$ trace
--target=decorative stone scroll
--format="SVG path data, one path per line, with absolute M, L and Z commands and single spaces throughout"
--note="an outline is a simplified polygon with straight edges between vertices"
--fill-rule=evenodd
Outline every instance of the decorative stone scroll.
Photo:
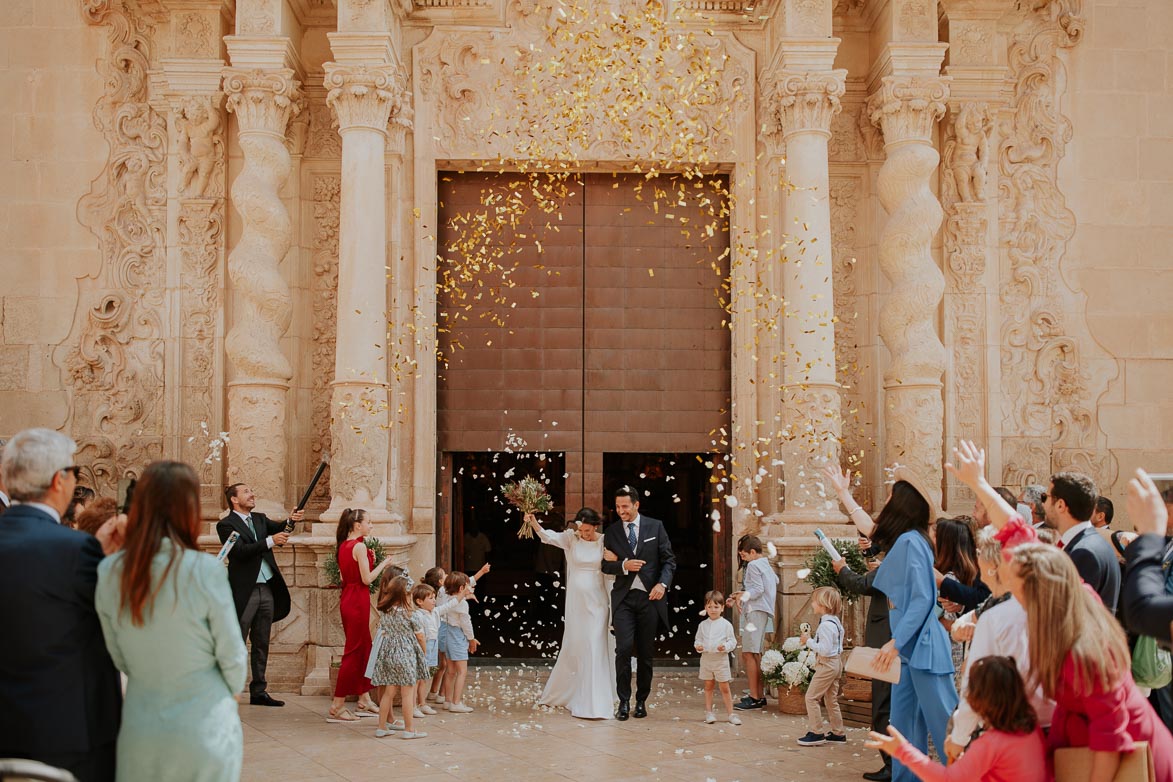
M 167 128 L 165 119 L 149 103 L 150 42 L 155 38 L 151 23 L 119 0 L 82 0 L 81 9 L 86 23 L 108 27 L 109 53 L 97 66 L 105 77 L 105 89 L 92 115 L 109 148 L 108 163 L 78 204 L 78 219 L 98 237 L 102 260 L 97 275 L 78 280 L 79 297 L 70 334 L 53 355 L 72 397 L 68 430 L 80 446 L 76 461 L 85 469 L 84 482 L 102 495 L 115 496 L 119 479 L 137 476 L 146 464 L 162 456 L 164 327 L 159 315 L 164 311 Z
M 237 114 L 244 167 L 232 186 L 231 199 L 243 222 L 242 236 L 228 258 L 228 272 L 239 302 L 233 326 L 226 337 L 226 350 L 236 374 L 229 386 L 229 421 L 233 437 L 228 479 L 247 481 L 270 508 L 280 508 L 285 501 L 286 423 L 286 399 L 292 369 L 278 342 L 290 324 L 292 312 L 290 291 L 278 267 L 292 244 L 292 225 L 278 191 L 290 173 L 291 159 L 285 144 L 285 131 L 290 118 L 300 112 L 299 85 L 290 69 L 254 70 L 226 68 L 223 75 L 228 110 Z
M 887 76 L 867 106 L 871 121 L 882 129 L 887 157 L 878 176 L 879 200 L 890 216 L 879 237 L 878 262 L 891 284 L 891 291 L 879 318 L 879 334 L 891 353 L 891 362 L 884 376 L 886 425 L 885 462 L 910 466 L 934 489 L 942 483 L 943 417 L 942 378 L 945 366 L 945 350 L 936 330 L 937 308 L 944 292 L 944 279 L 931 254 L 932 240 L 942 220 L 942 208 L 929 185 L 940 158 L 932 143 L 932 129 L 944 112 L 948 89 L 947 80 L 904 76 Z
M 1058 168 L 1072 135 L 1071 122 L 1058 110 L 1066 78 L 1061 52 L 1078 44 L 1083 35 L 1082 0 L 1033 0 L 1026 20 L 1013 36 L 1008 59 L 1015 91 L 999 132 L 998 179 L 1002 253 L 1000 342 L 1004 481 L 1015 486 L 1030 476 L 1046 478 L 1046 472 L 1069 468 L 1088 472 L 1102 489 L 1113 485 L 1118 468 L 1097 422 L 1096 401 L 1112 378 L 1109 362 L 1087 331 L 1082 295 L 1067 289 L 1060 268 L 1066 248 L 1075 231 L 1075 220 L 1058 186 Z M 1104 365 L 1103 371 L 1088 371 L 1089 355 Z
M 846 70 L 825 72 L 783 72 L 776 81 L 774 94 L 766 98 L 776 105 L 783 134 L 799 130 L 816 130 L 830 133 L 833 118 L 841 111 L 840 98 L 844 95 Z

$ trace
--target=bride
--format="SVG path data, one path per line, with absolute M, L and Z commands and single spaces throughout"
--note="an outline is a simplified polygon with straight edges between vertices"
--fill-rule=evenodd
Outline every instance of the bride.
M 566 580 L 567 584 L 563 639 L 557 660 L 538 703 L 542 705 L 566 707 L 574 717 L 589 719 L 610 719 L 614 712 L 615 675 L 613 665 L 615 639 L 608 631 L 610 620 L 610 599 L 600 564 L 605 555 L 601 536 L 602 517 L 593 509 L 583 508 L 576 515 L 577 531 L 573 528 L 557 533 L 544 529 L 531 513 L 524 517 L 545 543 L 565 550 L 567 566 Z M 616 555 L 605 552 L 611 559 Z

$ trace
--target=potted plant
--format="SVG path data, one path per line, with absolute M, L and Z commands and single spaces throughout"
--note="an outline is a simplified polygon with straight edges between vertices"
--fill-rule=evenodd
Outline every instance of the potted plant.
M 762 655 L 761 668 L 764 681 L 771 689 L 778 703 L 780 712 L 788 714 L 805 714 L 805 693 L 813 675 L 816 656 L 814 652 L 802 646 L 797 635 L 785 639 L 780 648 L 776 647 L 768 650 Z

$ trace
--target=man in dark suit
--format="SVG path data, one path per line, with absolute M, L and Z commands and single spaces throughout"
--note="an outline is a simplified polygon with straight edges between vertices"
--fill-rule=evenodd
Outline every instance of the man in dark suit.
M 273 546 L 282 546 L 288 541 L 287 522 L 273 522 L 263 514 L 254 512 L 256 501 L 254 492 L 244 483 L 235 483 L 224 490 L 230 512 L 218 522 L 216 529 L 222 544 L 235 530 L 240 536 L 228 555 L 228 577 L 244 641 L 251 642 L 250 663 L 251 667 L 250 704 L 280 707 L 285 703 L 273 698 L 267 692 L 266 672 L 272 625 L 290 614 L 290 594 L 273 555 Z M 303 512 L 298 509 L 288 519 L 295 522 L 302 520 Z
M 867 647 L 879 649 L 892 638 L 889 622 L 889 610 L 887 596 L 872 587 L 877 570 L 871 569 L 865 574 L 856 574 L 847 566 L 846 558 L 831 562 L 840 588 L 847 593 L 870 597 L 864 641 Z M 872 694 L 871 707 L 872 730 L 886 735 L 890 712 L 891 683 L 872 678 L 871 683 Z M 876 771 L 863 773 L 863 778 L 875 782 L 889 782 L 892 773 L 891 756 L 880 752 L 884 767 Z M 861 543 L 864 548 L 870 547 L 870 540 L 865 544 Z
M 61 525 L 61 517 L 72 498 L 79 470 L 72 462 L 77 446 L 69 437 L 48 429 L 30 429 L 19 433 L 5 446 L 0 471 L 15 503 L 0 519 L 0 629 L 5 640 L 0 645 L 0 757 L 28 758 L 71 771 L 81 782 L 115 779 L 115 745 L 120 722 L 121 683 L 106 646 L 94 604 L 98 565 L 105 555 L 100 539 Z M 103 535 L 112 548 L 118 543 Z
M 1090 477 L 1077 472 L 1060 472 L 1052 476 L 1050 486 L 1043 498 L 1044 510 L 1048 524 L 1058 529 L 1060 536 L 1059 545 L 1073 561 L 1082 579 L 1098 592 L 1106 608 L 1116 613 L 1121 583 L 1121 573 L 1117 558 L 1110 544 L 1096 532 L 1090 520 L 1095 510 L 1098 493 L 1094 483 Z
M 636 718 L 647 717 L 646 700 L 651 690 L 655 634 L 658 624 L 670 628 L 665 596 L 672 583 L 675 567 L 674 550 L 661 521 L 640 515 L 638 491 L 629 486 L 624 486 L 615 492 L 615 507 L 622 523 L 613 525 L 604 533 L 604 547 L 617 556 L 618 561 L 602 561 L 602 572 L 616 577 L 612 589 L 612 622 L 616 637 L 616 679 L 619 702 L 617 719 L 628 720 L 631 691 L 631 657 L 634 646 L 637 658 Z

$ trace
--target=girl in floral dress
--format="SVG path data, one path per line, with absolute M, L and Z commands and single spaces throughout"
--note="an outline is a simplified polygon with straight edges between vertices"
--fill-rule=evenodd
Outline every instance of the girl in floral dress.
M 371 680 L 373 685 L 383 687 L 379 705 L 379 726 L 374 735 L 379 739 L 400 731 L 404 740 L 427 737 L 425 732 L 414 730 L 414 706 L 416 682 L 426 675 L 425 632 L 423 621 L 416 615 L 409 597 L 408 580 L 400 575 L 382 583 L 377 605 L 381 614 L 379 628 L 383 636 Z M 398 688 L 403 709 L 403 721 L 394 723 L 388 723 L 396 688 Z

